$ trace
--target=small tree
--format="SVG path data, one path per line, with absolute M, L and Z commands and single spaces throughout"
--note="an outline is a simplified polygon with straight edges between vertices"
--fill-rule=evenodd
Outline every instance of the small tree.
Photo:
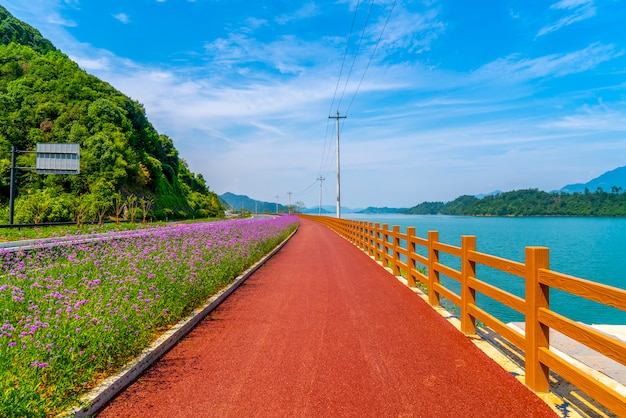
M 104 179 L 101 179 L 91 187 L 92 205 L 92 211 L 98 219 L 98 224 L 103 225 L 104 218 L 115 202 L 110 199 L 115 196 L 114 187 L 112 183 Z
M 29 220 L 36 224 L 44 222 L 48 214 L 52 209 L 54 201 L 54 197 L 46 190 L 35 190 L 22 199 L 21 209 Z
M 120 220 L 121 217 L 124 211 L 125 205 L 125 201 L 122 197 L 121 193 L 118 192 L 114 194 L 113 198 L 113 202 L 112 202 L 114 207 L 116 220 L 116 223 L 119 224 Z
M 142 213 L 142 222 L 146 224 L 146 220 L 147 214 L 153 206 L 154 202 L 153 200 L 145 197 L 140 198 L 140 209 Z
M 86 220 L 91 208 L 92 208 L 91 197 L 90 195 L 81 195 L 75 197 L 72 207 L 72 220 L 79 226 L 83 224 Z
M 305 206 L 304 202 L 300 201 L 296 201 L 295 204 L 295 213 L 301 213 Z
M 137 196 L 133 194 L 131 194 L 127 196 L 126 201 L 126 205 L 128 213 L 130 216 L 131 222 L 135 223 L 135 219 L 138 208 Z

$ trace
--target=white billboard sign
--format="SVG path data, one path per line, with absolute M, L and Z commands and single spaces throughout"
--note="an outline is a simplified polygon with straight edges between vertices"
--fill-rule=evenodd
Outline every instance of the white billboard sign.
M 37 145 L 36 150 L 36 170 L 37 174 L 80 174 L 80 155 L 79 144 L 42 143 Z

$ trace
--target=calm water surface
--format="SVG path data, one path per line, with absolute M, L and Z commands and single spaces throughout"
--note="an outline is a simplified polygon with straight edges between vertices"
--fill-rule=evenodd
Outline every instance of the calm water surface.
M 431 215 L 382 215 L 346 214 L 344 218 L 361 220 L 399 226 L 404 233 L 409 225 L 415 227 L 417 236 L 426 238 L 429 230 L 439 231 L 439 241 L 460 247 L 461 235 L 475 235 L 478 251 L 517 261 L 524 262 L 525 246 L 544 246 L 550 248 L 550 268 L 555 271 L 621 288 L 626 290 L 626 218 L 574 218 L 568 217 L 546 218 L 471 217 Z M 596 324 L 626 324 L 626 312 L 611 308 L 554 290 L 551 290 L 551 308 L 577 321 Z M 478 278 L 524 297 L 524 284 L 522 279 L 479 265 L 477 273 Z M 490 299 L 479 295 L 478 304 L 506 322 L 524 320 L 521 315 Z M 451 257 L 444 263 L 456 268 L 461 268 L 457 258 Z M 453 280 L 443 278 L 447 287 L 458 288 Z

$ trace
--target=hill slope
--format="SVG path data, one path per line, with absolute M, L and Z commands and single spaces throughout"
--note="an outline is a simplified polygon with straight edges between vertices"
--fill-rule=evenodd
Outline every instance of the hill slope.
M 16 222 L 69 220 L 75 217 L 75 208 L 88 205 L 90 214 L 111 206 L 109 202 L 119 193 L 122 197 L 131 195 L 154 202 L 151 217 L 162 218 L 169 217 L 216 216 L 224 209 L 217 195 L 209 191 L 202 176 L 193 174 L 179 155 L 170 138 L 157 132 L 147 118 L 143 107 L 108 84 L 85 72 L 65 55 L 59 51 L 35 29 L 16 19 L 0 5 L 0 198 L 6 204 L 9 194 L 10 152 L 12 145 L 21 151 L 33 151 L 37 143 L 79 143 L 81 150 L 81 173 L 77 175 L 37 175 L 30 171 L 18 170 L 16 210 Z M 33 154 L 20 154 L 17 166 L 34 167 Z M 47 208 L 41 209 L 42 201 Z

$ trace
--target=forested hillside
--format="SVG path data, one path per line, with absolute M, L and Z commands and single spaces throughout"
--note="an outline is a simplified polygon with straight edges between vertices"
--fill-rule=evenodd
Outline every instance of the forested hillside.
M 425 202 L 404 212 L 410 214 L 435 214 L 491 216 L 626 216 L 626 193 L 622 193 L 622 187 L 614 186 L 609 192 L 600 188 L 593 192 L 586 190 L 582 193 L 550 193 L 534 189 L 519 190 L 501 193 L 480 198 L 473 196 L 462 196 L 448 203 L 438 202 Z
M 14 18 L 0 5 L 0 203 L 2 207 L 0 222 L 7 222 L 7 204 L 9 196 L 11 147 L 16 146 L 19 151 L 34 151 L 36 143 L 76 143 L 80 144 L 81 166 L 80 175 L 39 175 L 31 170 L 17 170 L 16 222 L 83 220 L 94 220 L 115 212 L 115 202 L 125 201 L 127 208 L 144 203 L 150 208 L 150 218 L 205 216 L 216 216 L 224 211 L 217 194 L 210 192 L 202 175 L 195 175 L 180 157 L 170 138 L 157 132 L 148 120 L 142 105 L 126 96 L 108 84 L 85 72 L 58 50 L 35 29 Z M 19 153 L 17 165 L 21 167 L 35 167 L 34 153 Z

